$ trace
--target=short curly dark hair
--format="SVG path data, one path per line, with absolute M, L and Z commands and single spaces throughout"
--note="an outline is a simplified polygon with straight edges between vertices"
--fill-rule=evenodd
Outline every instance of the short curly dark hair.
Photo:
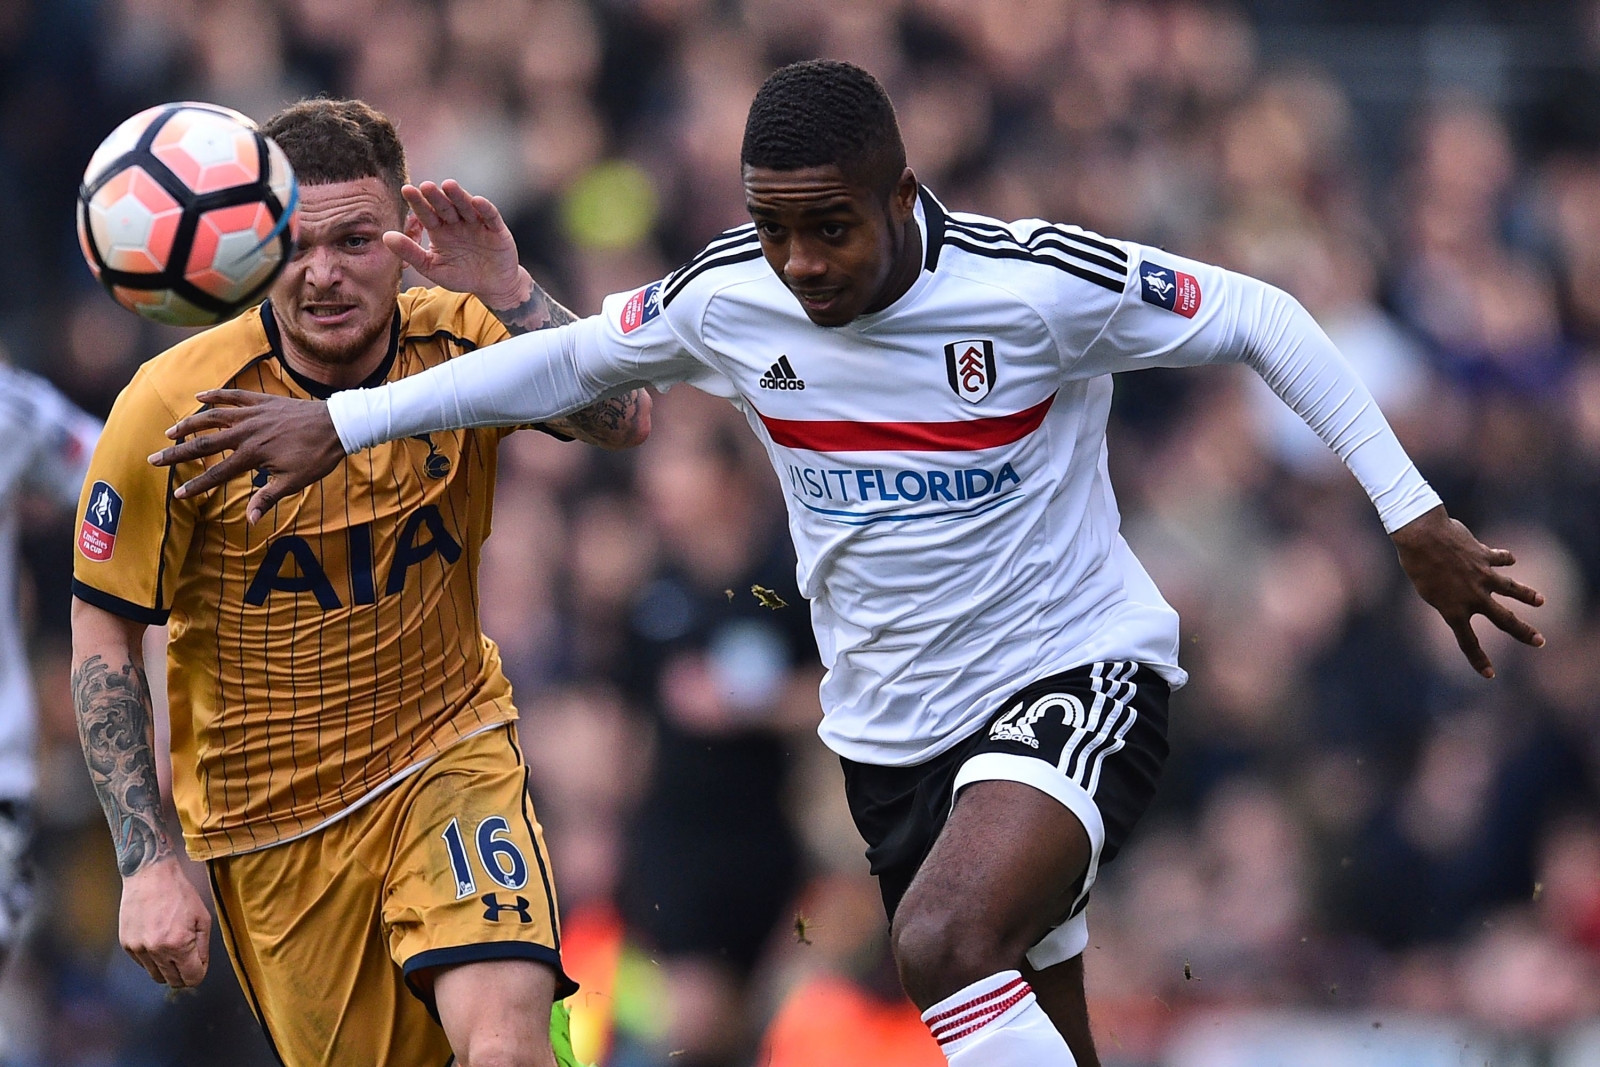
M 892 104 L 882 85 L 864 69 L 841 61 L 809 60 L 782 67 L 768 77 L 756 94 L 749 112 L 740 156 L 743 165 L 783 171 L 834 164 L 850 179 L 890 195 L 906 166 L 905 148 Z
M 271 116 L 262 127 L 262 132 L 276 142 L 284 152 L 300 183 L 306 185 L 327 184 L 378 177 L 391 189 L 404 217 L 407 209 L 400 190 L 408 179 L 405 153 L 394 124 L 385 115 L 362 100 L 315 98 L 300 101 Z

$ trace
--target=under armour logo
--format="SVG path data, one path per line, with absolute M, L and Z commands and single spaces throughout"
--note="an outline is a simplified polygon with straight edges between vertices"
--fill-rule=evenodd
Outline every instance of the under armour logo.
M 520 924 L 531 924 L 533 919 L 529 911 L 530 903 L 527 898 L 517 894 L 514 904 L 500 904 L 497 893 L 490 893 L 481 898 L 485 907 L 484 919 L 488 921 L 499 922 L 501 913 L 507 911 L 516 912 Z

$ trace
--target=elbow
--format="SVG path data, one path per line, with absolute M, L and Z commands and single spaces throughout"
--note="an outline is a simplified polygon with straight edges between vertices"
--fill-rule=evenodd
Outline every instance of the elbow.
M 622 451 L 640 446 L 648 439 L 652 426 L 652 396 L 643 389 L 638 389 L 629 398 L 627 417 L 618 421 L 616 428 L 595 443 L 609 451 Z

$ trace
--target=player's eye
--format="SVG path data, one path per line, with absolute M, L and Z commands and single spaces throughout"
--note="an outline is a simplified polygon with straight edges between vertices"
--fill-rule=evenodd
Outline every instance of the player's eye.
M 843 238 L 847 232 L 848 228 L 844 223 L 836 222 L 827 222 L 820 225 L 818 231 L 825 240 L 838 240 Z
M 371 239 L 364 235 L 351 235 L 346 237 L 343 243 L 348 248 L 356 249 L 364 247 L 370 243 Z
M 760 236 L 769 240 L 781 240 L 787 232 L 785 227 L 773 222 L 761 222 L 757 224 Z

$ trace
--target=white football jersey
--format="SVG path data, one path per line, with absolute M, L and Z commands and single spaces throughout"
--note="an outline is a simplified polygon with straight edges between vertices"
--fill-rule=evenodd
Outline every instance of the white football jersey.
M 0 800 L 30 797 L 34 784 L 35 707 L 24 642 L 17 614 L 16 587 L 19 498 L 24 488 L 37 490 L 68 510 L 75 508 L 101 424 L 68 401 L 42 378 L 0 364 L 0 439 L 7 443 L 0 451 Z
M 1208 265 L 1037 219 L 1012 223 L 946 210 L 925 191 L 917 208 L 925 265 L 912 287 L 888 308 L 834 329 L 816 326 L 765 261 L 753 225 L 730 230 L 660 283 L 608 298 L 599 319 L 512 339 L 387 387 L 337 394 L 329 410 L 348 450 L 426 429 L 514 422 L 560 413 L 630 383 L 690 384 L 733 400 L 765 446 L 785 492 L 801 591 L 808 597 L 824 665 L 822 738 L 835 752 L 865 764 L 908 765 L 928 760 L 971 734 L 1018 688 L 1052 674 L 1097 661 L 1139 661 L 1181 686 L 1177 618 L 1119 534 L 1119 514 L 1107 473 L 1105 435 L 1115 371 L 1242 360 L 1251 363 L 1354 469 L 1391 530 L 1438 504 L 1349 367 L 1297 303 L 1264 283 Z
M 1140 251 L 1072 228 L 947 214 L 926 194 L 921 202 L 926 270 L 892 307 L 837 328 L 817 327 L 764 260 L 753 225 L 732 231 L 661 284 L 608 301 L 603 313 L 618 345 L 649 349 L 646 366 L 687 347 L 698 359 L 685 378 L 733 398 L 766 448 L 785 493 L 801 592 L 809 599 L 823 665 L 821 736 L 832 749 L 852 760 L 888 766 L 921 763 L 970 735 L 1017 687 L 1069 668 L 1101 660 L 1134 660 L 1152 665 L 1176 686 L 1187 678 L 1178 663 L 1178 620 L 1118 533 L 1119 518 L 1105 463 L 1105 435 L 1119 353 L 1091 351 L 1126 294 Z M 1195 319 L 1137 301 L 1127 310 L 1142 321 L 1117 337 L 1130 357 L 1179 341 L 1197 328 Z M 711 369 L 731 387 L 707 381 Z

